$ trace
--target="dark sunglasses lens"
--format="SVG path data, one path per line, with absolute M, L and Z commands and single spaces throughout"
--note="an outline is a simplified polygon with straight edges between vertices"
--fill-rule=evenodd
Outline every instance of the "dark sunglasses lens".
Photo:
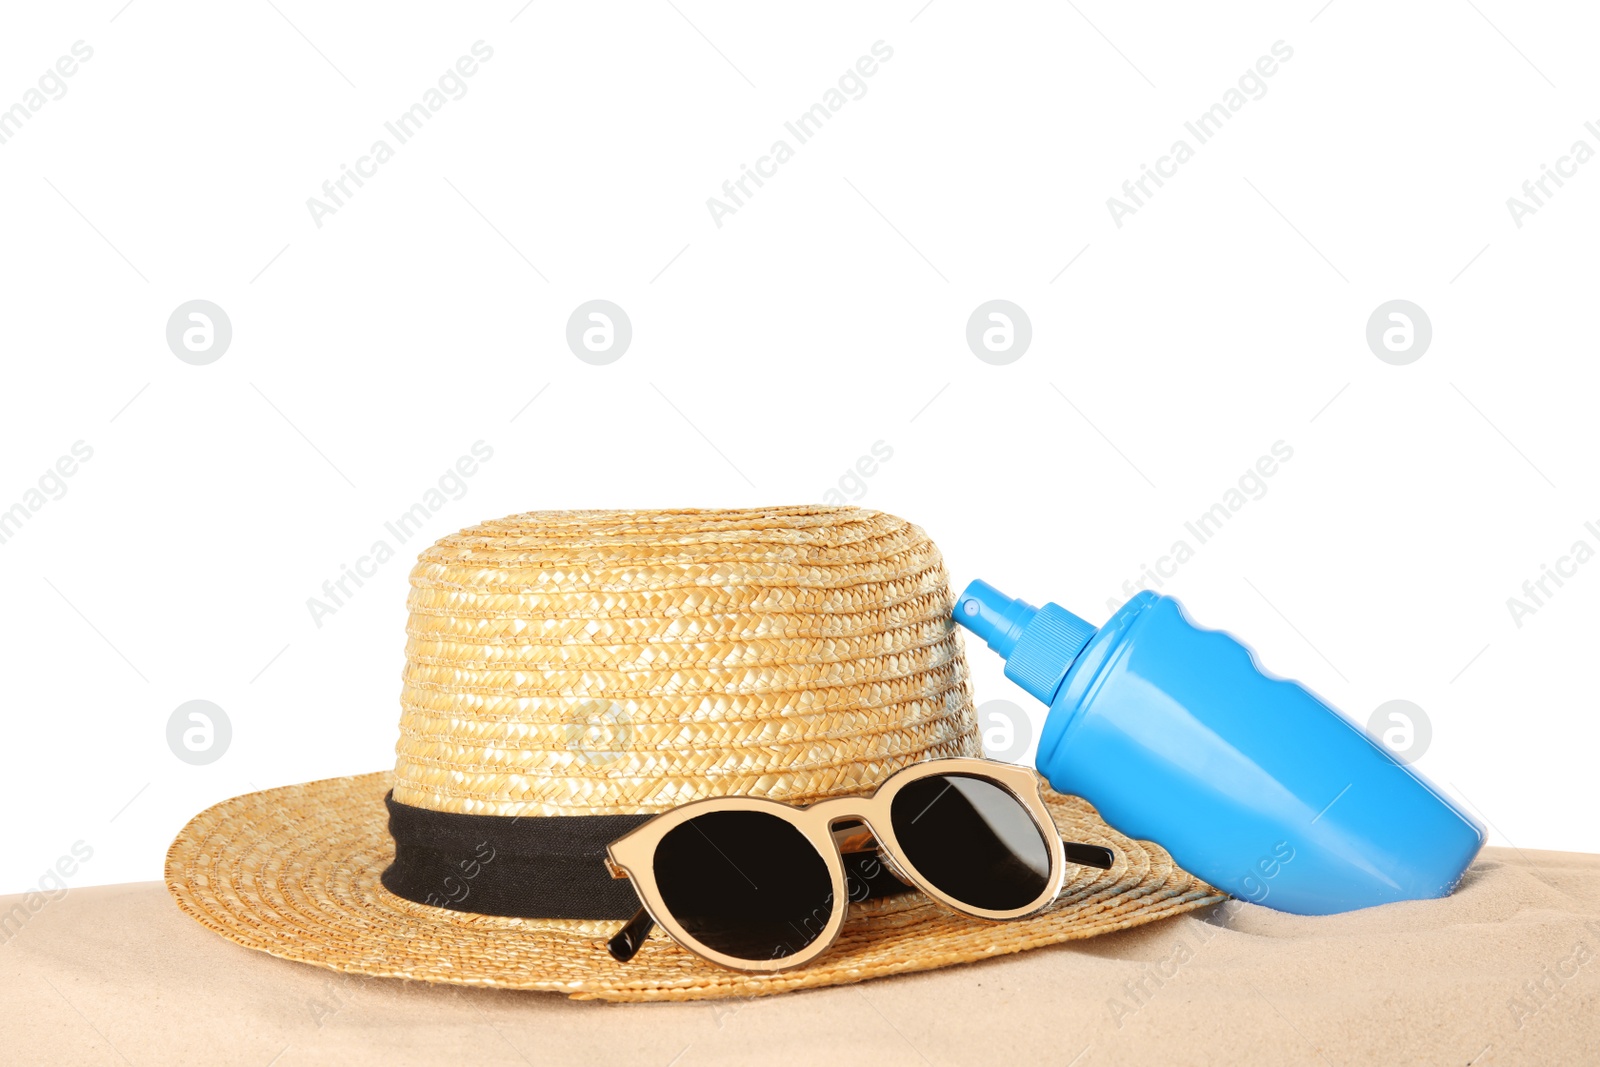
M 781 959 L 801 951 L 822 933 L 833 911 L 832 882 L 826 861 L 798 829 L 775 815 L 760 812 L 727 811 L 704 814 L 676 827 L 663 837 L 654 854 L 654 877 L 663 901 L 675 920 L 705 947 L 743 960 Z
M 1048 885 L 1051 865 L 1049 849 L 1029 810 L 1003 787 L 985 778 L 966 775 L 938 775 L 917 780 L 903 787 L 895 796 L 891 807 L 894 831 L 905 857 L 923 878 L 952 899 L 984 910 L 1005 911 L 1023 907 L 1038 899 Z

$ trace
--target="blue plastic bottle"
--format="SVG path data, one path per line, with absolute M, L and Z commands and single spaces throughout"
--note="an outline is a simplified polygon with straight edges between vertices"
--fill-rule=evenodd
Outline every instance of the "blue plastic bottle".
M 1235 897 L 1296 914 L 1330 914 L 1396 901 L 1449 894 L 1484 842 L 1484 826 L 1300 684 L 1261 672 L 1250 649 L 1226 633 L 1195 627 L 1176 599 L 1146 591 L 1135 595 L 1099 629 L 1053 603 L 1037 609 L 975 580 L 957 601 L 954 618 L 1006 659 L 1006 675 L 1051 708 L 1038 744 L 1037 766 L 1056 790 L 1085 797 L 1119 832 L 1161 844 L 1182 867 Z

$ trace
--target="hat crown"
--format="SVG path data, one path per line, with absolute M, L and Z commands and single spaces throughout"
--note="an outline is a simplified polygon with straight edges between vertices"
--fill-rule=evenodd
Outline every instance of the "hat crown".
M 889 514 L 856 508 L 800 507 L 753 510 L 531 512 L 484 523 L 445 538 L 423 552 L 412 573 L 394 799 L 429 810 L 498 815 L 563 815 L 656 812 L 711 795 L 757 795 L 799 803 L 869 790 L 900 766 L 927 758 L 982 754 L 961 640 L 949 618 L 953 600 L 939 550 L 919 528 Z

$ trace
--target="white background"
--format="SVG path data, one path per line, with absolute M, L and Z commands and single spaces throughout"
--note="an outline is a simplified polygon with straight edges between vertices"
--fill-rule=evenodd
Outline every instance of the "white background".
M 391 765 L 409 564 L 423 544 L 474 521 L 537 508 L 759 505 L 818 501 L 880 440 L 894 455 L 850 494 L 923 525 L 942 547 L 956 583 L 980 576 L 1035 602 L 1055 600 L 1093 619 L 1280 439 L 1294 455 L 1168 585 L 1203 623 L 1242 635 L 1274 672 L 1301 679 L 1359 721 L 1396 697 L 1424 708 L 1434 736 L 1417 766 L 1489 820 L 1499 845 L 1600 851 L 1592 785 L 1598 740 L 1593 662 L 1600 563 L 1587 564 L 1518 628 L 1506 603 L 1597 521 L 1593 263 L 1600 162 L 1589 163 L 1518 229 L 1505 202 L 1600 120 L 1594 15 L 1575 6 L 1480 2 L 1185 5 L 808 4 L 790 9 L 680 0 L 622 4 L 342 5 L 109 1 L 8 8 L 0 38 L 0 107 L 10 107 L 80 39 L 94 56 L 0 148 L 4 382 L 0 508 L 11 507 L 80 439 L 94 454 L 0 549 L 4 835 L 0 891 L 24 891 L 79 839 L 94 848 L 73 885 L 159 878 L 166 843 L 194 812 L 248 790 Z M 481 39 L 494 57 L 320 229 L 305 205 Z M 881 39 L 894 57 L 720 229 L 705 205 Z M 1281 39 L 1294 57 L 1120 229 L 1105 205 Z M 305 605 L 481 439 L 494 457 L 320 629 Z M 1417 302 L 1433 321 L 1432 347 L 1407 367 L 1380 362 L 1364 340 L 1372 310 L 1396 297 Z M 164 324 L 177 305 L 199 297 L 226 309 L 234 340 L 216 363 L 191 367 L 168 350 Z M 982 363 L 964 341 L 968 315 L 994 297 L 1015 301 L 1032 319 L 1032 346 L 1010 366 Z M 563 339 L 568 315 L 594 297 L 627 309 L 633 345 L 609 367 L 581 363 Z M 234 736 L 222 759 L 191 767 L 167 749 L 168 715 L 197 697 L 225 708 Z M 980 701 L 1008 699 L 1043 717 L 980 644 L 969 641 Z

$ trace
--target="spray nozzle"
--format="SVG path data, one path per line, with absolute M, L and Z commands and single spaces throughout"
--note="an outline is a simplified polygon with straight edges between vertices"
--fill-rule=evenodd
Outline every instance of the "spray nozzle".
M 1098 628 L 1052 602 L 1038 609 L 1018 599 L 1012 599 L 982 580 L 973 580 L 958 599 L 953 614 L 955 621 L 981 638 L 1006 660 L 1005 675 L 1048 705 L 1063 677 Z
M 973 580 L 959 598 L 954 614 L 956 621 L 979 637 L 983 638 L 990 648 L 1004 658 L 1009 658 L 1021 634 L 1037 613 L 1036 609 L 1022 600 L 1009 598 L 983 580 Z

